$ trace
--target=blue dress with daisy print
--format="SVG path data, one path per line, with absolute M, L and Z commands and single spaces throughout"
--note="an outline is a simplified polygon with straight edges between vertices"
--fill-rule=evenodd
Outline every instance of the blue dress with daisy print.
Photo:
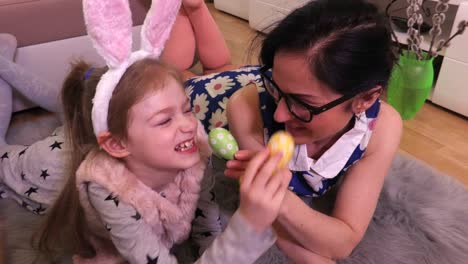
M 207 132 L 217 127 L 223 127 L 227 128 L 227 121 L 226 110 L 227 102 L 231 95 L 239 89 L 253 83 L 257 84 L 258 92 L 264 92 L 262 79 L 260 75 L 258 66 L 245 66 L 238 69 L 192 78 L 186 81 L 185 85 L 186 93 L 190 97 L 194 113 L 204 126 Z
M 299 196 L 314 197 L 321 196 L 338 183 L 338 182 L 350 167 L 361 159 L 366 149 L 372 133 L 374 125 L 380 109 L 380 102 L 378 99 L 367 111 L 355 117 L 353 127 L 338 139 L 336 143 L 325 152 L 317 161 L 307 157 L 307 145 L 296 145 L 294 154 L 288 168 L 294 173 L 288 188 Z M 245 66 L 236 70 L 217 73 L 190 79 L 185 83 L 186 91 L 190 98 L 195 115 L 202 123 L 207 131 L 220 127 L 228 128 L 226 112 L 226 107 L 228 99 L 235 91 L 252 83 L 256 84 L 259 96 L 260 110 L 263 121 L 265 144 L 274 132 L 284 129 L 284 125 L 274 121 L 273 117 L 276 107 L 275 101 L 266 91 L 259 72 L 260 66 Z

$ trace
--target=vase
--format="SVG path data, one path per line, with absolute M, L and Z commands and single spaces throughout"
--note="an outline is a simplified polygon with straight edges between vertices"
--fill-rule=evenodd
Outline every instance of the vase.
M 393 106 L 400 114 L 403 119 L 409 119 L 413 118 L 423 105 L 432 90 L 434 78 L 433 58 L 429 59 L 418 60 L 413 52 L 404 51 L 400 56 L 398 64 L 394 66 L 389 83 L 387 95 L 389 104 Z M 427 54 L 425 52 L 422 58 L 426 58 Z

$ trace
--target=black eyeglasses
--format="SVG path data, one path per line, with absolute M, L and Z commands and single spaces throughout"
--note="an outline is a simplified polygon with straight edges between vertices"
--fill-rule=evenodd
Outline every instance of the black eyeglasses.
M 263 82 L 268 93 L 274 98 L 277 104 L 283 97 L 285 101 L 289 111 L 294 117 L 301 121 L 306 123 L 311 122 L 314 116 L 324 112 L 354 97 L 356 95 L 345 95 L 335 100 L 320 107 L 315 107 L 311 106 L 292 95 L 287 94 L 282 91 L 279 87 L 267 73 L 270 69 L 265 66 L 260 69 L 260 74 L 263 80 Z

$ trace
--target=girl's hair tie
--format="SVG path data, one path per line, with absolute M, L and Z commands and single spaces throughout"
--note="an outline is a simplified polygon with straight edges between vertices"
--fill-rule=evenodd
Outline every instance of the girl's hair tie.
M 90 68 L 86 70 L 83 76 L 83 80 L 88 80 L 90 77 L 94 69 L 94 67 L 90 67 Z

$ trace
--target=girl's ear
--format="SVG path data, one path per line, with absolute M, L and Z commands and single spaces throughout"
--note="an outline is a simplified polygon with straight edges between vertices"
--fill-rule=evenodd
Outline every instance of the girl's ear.
M 118 139 L 113 136 L 107 131 L 106 132 L 102 132 L 98 135 L 97 139 L 98 143 L 102 149 L 103 149 L 111 156 L 115 158 L 124 158 L 130 155 L 130 153 L 127 148 L 123 141 L 120 139 Z
M 383 89 L 381 86 L 377 86 L 367 91 L 360 93 L 356 96 L 355 97 L 352 102 L 352 110 L 354 114 L 359 114 L 364 112 L 370 108 L 379 97 L 382 93 Z

